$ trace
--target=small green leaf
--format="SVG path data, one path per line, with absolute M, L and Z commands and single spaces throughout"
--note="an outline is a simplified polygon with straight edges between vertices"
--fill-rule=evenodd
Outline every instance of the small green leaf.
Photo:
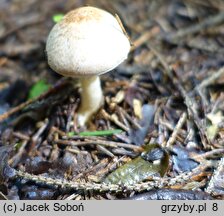
M 39 96 L 43 93 L 47 91 L 51 86 L 52 85 L 47 84 L 44 80 L 40 80 L 32 86 L 29 92 L 28 99 L 32 99 L 37 97 Z
M 124 131 L 117 129 L 115 130 L 110 130 L 94 131 L 87 131 L 78 133 L 72 132 L 67 133 L 68 136 L 72 136 L 76 135 L 83 136 L 108 136 L 121 133 Z
M 16 151 L 18 151 L 22 145 L 22 142 L 17 142 L 19 143 L 16 143 L 14 147 L 15 147 Z
M 52 18 L 55 23 L 59 23 L 57 22 L 61 21 L 62 17 L 63 19 L 64 14 L 55 14 L 55 16 L 54 14 Z

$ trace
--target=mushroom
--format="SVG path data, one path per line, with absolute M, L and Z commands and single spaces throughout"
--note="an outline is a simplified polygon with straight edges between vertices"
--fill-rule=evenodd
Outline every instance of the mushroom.
M 81 88 L 81 104 L 78 110 L 78 115 L 77 117 L 79 126 L 84 126 L 93 114 L 99 109 L 103 102 L 103 95 L 101 87 L 99 75 L 103 74 L 112 70 L 127 58 L 130 48 L 130 42 L 120 22 L 111 14 L 101 9 L 88 6 L 84 6 L 71 11 L 64 16 L 61 21 L 55 25 L 49 34 L 46 45 L 46 51 L 48 59 L 48 63 L 51 68 L 58 73 L 64 76 L 75 78 L 80 78 Z

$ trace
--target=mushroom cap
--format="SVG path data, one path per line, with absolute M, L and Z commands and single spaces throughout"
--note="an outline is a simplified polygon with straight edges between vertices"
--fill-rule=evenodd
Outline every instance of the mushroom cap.
M 64 16 L 62 20 L 53 27 L 48 37 L 46 45 L 46 50 L 48 59 L 48 63 L 53 70 L 62 75 L 72 77 L 93 76 L 105 73 L 113 69 L 126 59 L 130 49 L 130 44 L 129 40 L 123 31 L 116 18 L 112 15 L 104 10 L 88 6 L 83 7 L 71 11 Z

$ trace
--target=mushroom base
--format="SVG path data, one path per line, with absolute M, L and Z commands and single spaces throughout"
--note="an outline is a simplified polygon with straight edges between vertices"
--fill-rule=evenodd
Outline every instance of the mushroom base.
M 86 78 L 82 78 L 80 79 L 81 87 L 81 104 L 78 111 L 78 122 L 79 126 L 85 126 L 85 125 L 94 113 L 98 111 L 103 102 L 103 95 L 100 80 L 99 76 L 93 76 L 91 77 Z

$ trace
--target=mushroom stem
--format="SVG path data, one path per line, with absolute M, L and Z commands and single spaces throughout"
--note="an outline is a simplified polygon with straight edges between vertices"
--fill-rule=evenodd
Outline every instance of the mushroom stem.
M 80 107 L 78 111 L 78 123 L 80 126 L 84 126 L 91 116 L 99 109 L 103 102 L 103 95 L 99 76 L 93 76 L 86 78 L 82 78 L 80 79 L 81 87 L 81 103 Z

